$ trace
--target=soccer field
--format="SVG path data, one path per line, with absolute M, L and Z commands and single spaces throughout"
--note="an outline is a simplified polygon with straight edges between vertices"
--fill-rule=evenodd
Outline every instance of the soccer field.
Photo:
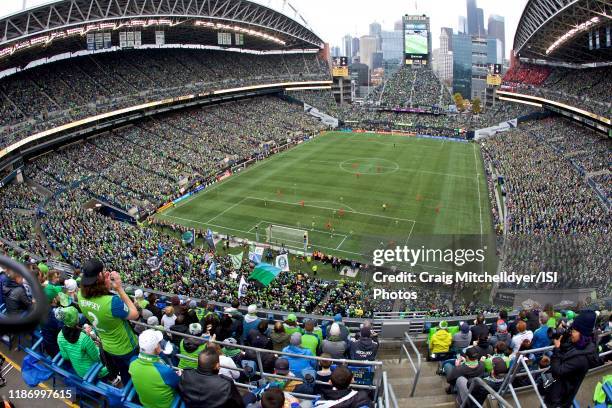
M 267 227 L 271 224 L 307 230 L 309 237 L 309 249 L 366 262 L 370 260 L 372 246 L 415 245 L 416 236 L 434 237 L 449 234 L 487 235 L 492 231 L 487 191 L 478 144 L 402 136 L 365 133 L 328 132 L 296 147 L 268 158 L 210 187 L 156 216 L 160 219 L 200 229 L 209 228 L 215 232 L 265 242 Z M 301 251 L 304 247 L 299 233 L 294 240 L 288 240 L 285 245 Z

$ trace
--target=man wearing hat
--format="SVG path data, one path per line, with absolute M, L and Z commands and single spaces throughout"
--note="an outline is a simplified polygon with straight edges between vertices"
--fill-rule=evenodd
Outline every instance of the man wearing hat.
M 551 358 L 550 372 L 555 380 L 548 389 L 545 399 L 547 405 L 553 407 L 570 407 L 588 370 L 601 364 L 594 341 L 594 329 L 596 321 L 595 311 L 585 310 L 575 317 L 568 331 L 560 338 L 553 339 L 554 348 Z
M 66 279 L 64 282 L 64 292 L 71 300 L 71 304 L 79 311 L 77 295 L 78 287 L 78 285 L 75 279 L 69 278 L 71 279 Z
M 253 329 L 257 330 L 260 320 L 257 316 L 257 307 L 254 303 L 248 306 L 246 317 L 245 315 L 244 317 L 242 335 L 242 340 L 244 344 L 250 331 Z
M 57 341 L 62 358 L 70 363 L 77 375 L 83 378 L 93 365 L 100 362 L 100 353 L 98 348 L 94 341 L 83 331 L 77 327 L 79 319 L 78 310 L 73 306 L 69 306 L 56 309 L 55 315 L 64 325 L 57 337 Z M 103 366 L 98 375 L 99 379 L 105 377 L 109 374 L 107 368 Z
M 206 341 L 203 339 L 196 339 L 192 337 L 188 337 L 186 338 L 182 338 L 179 344 L 179 353 L 184 356 L 191 357 L 191 360 L 180 356 L 178 367 L 182 369 L 185 368 L 197 368 L 197 357 L 202 351 L 206 349 Z M 189 335 L 200 337 L 202 333 L 202 328 L 200 323 L 193 323 L 189 325 Z
M 142 309 L 146 309 L 149 303 L 144 297 L 144 292 L 140 289 L 136 289 L 134 293 L 134 303 Z
M 450 351 L 450 349 L 452 342 L 452 337 L 448 330 L 448 322 L 444 320 L 439 322 L 438 328 L 431 338 L 429 347 L 430 349 L 430 358 L 435 360 L 436 359 L 444 359 L 448 356 L 445 355 Z
M 291 336 L 292 334 L 297 332 L 301 333 L 302 331 L 297 322 L 297 318 L 295 314 L 291 313 L 287 317 L 284 323 L 284 328 L 286 333 Z
M 453 335 L 452 344 L 452 352 L 457 353 L 462 352 L 464 349 L 470 346 L 472 341 L 472 334 L 469 325 L 465 322 L 460 323 L 460 331 Z
M 499 357 L 495 357 L 492 361 L 492 369 L 490 375 L 484 378 L 483 379 L 485 383 L 497 392 L 500 388 L 508 372 L 508 367 L 505 361 Z M 463 401 L 468 398 L 468 390 L 471 385 L 472 380 L 468 380 L 464 377 L 460 377 L 457 381 L 456 386 L 460 401 Z M 483 404 L 489 392 L 481 385 L 477 383 L 474 387 L 472 394 L 481 405 Z
M 90 259 L 83 265 L 81 279 L 81 288 L 77 296 L 79 305 L 83 314 L 93 326 L 102 343 L 102 347 L 111 365 L 120 373 L 123 385 L 127 383 L 130 377 L 128 370 L 129 364 L 132 358 L 138 355 L 137 338 L 127 320 L 136 320 L 139 316 L 138 310 L 123 288 L 119 273 L 104 271 L 103 263 L 96 259 Z M 111 289 L 116 291 L 117 295 L 110 293 Z
M 166 408 L 170 407 L 176 394 L 180 378 L 178 374 L 169 366 L 165 364 L 159 356 L 162 350 L 160 343 L 163 339 L 163 335 L 160 331 L 152 329 L 147 329 L 141 333 L 138 338 L 140 353 L 129 365 L 129 372 L 131 376 L 133 384 L 142 405 L 146 407 L 159 408 Z

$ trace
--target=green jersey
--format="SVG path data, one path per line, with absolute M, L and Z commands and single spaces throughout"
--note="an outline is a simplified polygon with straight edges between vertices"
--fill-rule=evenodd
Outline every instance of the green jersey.
M 206 342 L 204 342 L 199 346 L 192 352 L 188 352 L 184 347 L 184 339 L 180 341 L 179 349 L 181 355 L 191 357 L 195 359 L 195 361 L 190 360 L 185 358 L 180 358 L 178 368 L 182 369 L 185 368 L 197 368 L 198 363 L 197 360 L 200 353 L 206 349 Z
M 129 372 L 131 376 L 132 382 L 143 407 L 152 408 L 167 408 L 171 406 L 176 394 L 176 390 L 180 379 L 178 375 L 171 367 L 167 365 L 156 355 L 140 353 L 138 357 L 133 359 L 129 367 Z
M 86 318 L 91 322 L 100 338 L 104 350 L 110 354 L 119 356 L 131 353 L 137 346 L 137 338 L 131 327 L 126 319 L 129 313 L 129 309 L 119 296 L 115 295 L 106 295 L 85 299 L 79 290 L 78 297 L 78 304 Z

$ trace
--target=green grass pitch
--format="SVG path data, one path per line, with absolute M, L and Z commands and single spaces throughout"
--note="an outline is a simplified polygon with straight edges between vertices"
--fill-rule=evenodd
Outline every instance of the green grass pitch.
M 365 249 L 373 240 L 382 245 L 410 245 L 411 237 L 447 234 L 488 234 L 492 231 L 487 191 L 478 144 L 393 135 L 365 133 L 328 132 L 296 147 L 268 158 L 193 196 L 157 216 L 161 219 L 200 229 L 208 228 L 220 233 L 255 240 L 257 231 L 260 243 L 265 241 L 267 225 L 273 224 L 308 230 L 310 245 L 309 250 L 318 250 L 344 258 L 367 261 L 370 256 Z M 286 246 L 301 250 L 304 244 L 297 242 L 285 242 Z

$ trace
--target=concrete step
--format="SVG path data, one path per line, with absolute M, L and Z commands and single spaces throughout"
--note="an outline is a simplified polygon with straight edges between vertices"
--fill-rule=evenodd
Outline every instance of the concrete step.
M 410 377 L 414 376 L 414 371 L 411 364 L 408 360 L 403 360 L 400 364 L 397 359 L 394 360 L 383 360 L 383 371 L 387 371 L 388 378 L 405 377 Z M 422 361 L 420 378 L 432 376 L 436 376 L 436 372 L 438 368 L 438 362 L 428 362 Z
M 455 396 L 449 395 L 443 394 L 445 395 L 423 397 L 405 398 L 401 398 L 397 395 L 397 400 L 399 408 L 455 408 Z

